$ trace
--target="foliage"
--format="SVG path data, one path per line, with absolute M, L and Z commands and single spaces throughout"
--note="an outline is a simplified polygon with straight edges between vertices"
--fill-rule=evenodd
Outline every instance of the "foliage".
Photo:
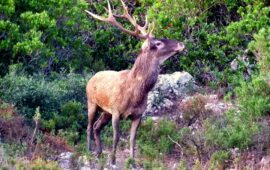
M 22 161 L 18 161 L 15 165 L 16 169 L 20 169 L 25 170 L 23 169 L 36 170 L 58 170 L 62 169 L 58 166 L 57 162 L 53 161 L 47 161 L 40 158 L 34 160 L 29 163 Z
M 89 40 L 87 37 L 91 28 L 91 24 L 85 13 L 81 12 L 83 10 L 87 8 L 87 3 L 83 0 L 71 2 L 67 0 L 55 1 L 35 1 L 29 0 L 25 1 L 15 0 L 10 0 L 7 2 L 1 1 L 0 7 L 5 9 L 1 14 L 1 19 L 0 28 L 3 33 L 1 37 L 1 43 L 0 50 L 4 57 L 3 61 L 7 63 L 23 63 L 26 69 L 30 72 L 41 70 L 46 73 L 61 67 L 68 69 L 72 67 L 78 70 L 86 66 L 85 63 L 89 63 L 92 59 L 91 53 L 92 49 L 88 47 Z M 3 69 L 1 74 L 5 73 Z M 4 64 L 2 67 L 6 68 Z
M 149 19 L 154 21 L 156 26 L 155 33 L 158 37 L 167 37 L 173 39 L 184 40 L 188 52 L 166 63 L 165 70 L 175 70 L 184 69 L 192 74 L 202 83 L 214 81 L 220 81 L 224 84 L 231 83 L 230 77 L 234 74 L 239 74 L 228 71 L 230 62 L 240 55 L 242 55 L 247 48 L 248 43 L 253 39 L 252 35 L 262 28 L 263 28 L 269 25 L 269 12 L 270 8 L 265 4 L 265 1 L 249 1 L 245 0 L 241 1 L 233 2 L 229 0 L 223 1 L 199 1 L 194 0 L 186 2 L 181 0 L 177 1 L 168 0 L 162 1 L 153 1 L 141 0 L 142 6 L 147 6 Z M 220 71 L 226 71 L 225 76 L 219 74 Z M 249 54 L 252 62 L 254 62 L 251 54 Z M 220 75 L 221 76 L 224 80 L 220 79 Z
M 93 19 L 89 19 L 84 11 L 89 6 L 85 0 L 71 1 L 66 0 L 54 1 L 38 1 L 28 0 L 23 2 L 19 0 L 10 0 L 6 2 L 2 0 L 0 4 L 1 14 L 0 26 L 1 36 L 0 50 L 3 57 L 0 61 L 1 70 L 0 75 L 5 75 L 9 64 L 13 64 L 22 63 L 25 70 L 30 74 L 38 72 L 42 72 L 47 74 L 53 71 L 58 71 L 63 70 L 80 72 L 92 70 L 100 70 L 106 68 L 122 69 L 127 67 L 130 59 L 125 57 L 130 55 L 137 42 L 132 38 L 127 38 L 123 42 L 124 36 L 120 31 L 112 28 L 104 30 L 104 25 Z M 102 6 L 107 3 L 91 2 L 90 7 L 96 7 L 97 13 L 104 12 Z M 131 50 L 125 50 L 127 45 Z
M 269 114 L 270 106 L 270 100 L 269 67 L 269 58 L 270 54 L 269 47 L 269 32 L 268 28 L 262 28 L 258 33 L 254 35 L 255 40 L 251 42 L 248 46 L 256 55 L 259 69 L 259 72 L 255 72 L 250 81 L 238 80 L 238 86 L 234 89 L 236 94 L 238 107 L 237 110 L 231 110 L 224 115 L 223 119 L 213 119 L 206 123 L 206 137 L 212 142 L 217 145 L 227 148 L 235 147 L 244 148 L 249 147 L 252 143 L 252 136 L 256 134 L 260 129 L 259 122 L 258 122 L 261 117 Z M 252 12 L 258 12 L 265 15 L 270 12 L 268 8 L 264 8 L 260 12 L 256 10 Z M 250 30 L 253 30 L 255 26 L 257 29 L 261 27 L 257 25 L 254 21 L 255 25 L 250 26 Z M 269 20 L 263 19 L 258 24 L 266 24 Z M 250 23 L 252 19 L 246 16 L 249 19 Z M 251 6 L 247 7 L 250 11 Z M 243 30 L 249 30 L 248 28 Z
M 270 73 L 269 75 L 270 69 L 270 31 L 270 27 L 266 27 L 268 28 L 262 28 L 254 37 L 255 40 L 253 41 L 249 44 L 249 48 L 254 52 L 257 58 L 259 68 L 260 72 L 265 78 L 268 82 L 269 86 L 270 84 Z
M 218 151 L 214 153 L 211 156 L 210 164 L 210 168 L 211 170 L 214 169 L 212 170 L 217 169 L 224 169 L 224 167 L 225 161 L 229 159 L 230 155 L 230 153 L 225 151 Z
M 259 125 L 257 122 L 260 117 L 269 113 L 270 105 L 270 88 L 268 84 L 264 80 L 261 76 L 257 76 L 252 78 L 251 82 L 241 82 L 241 86 L 239 86 L 236 90 L 237 99 L 239 106 L 238 110 L 231 110 L 225 113 L 223 118 L 216 118 L 208 119 L 205 124 L 206 132 L 206 137 L 211 143 L 215 144 L 224 148 L 228 148 L 237 147 L 242 149 L 246 148 L 252 144 L 252 136 L 256 134 L 259 129 Z
M 25 121 L 23 117 L 23 116 L 16 114 L 13 106 L 0 100 L 0 141 L 5 142 L 15 143 L 19 141 L 25 140 L 29 140 L 31 131 L 29 127 L 26 124 L 25 126 Z
M 45 76 L 41 74 L 30 76 L 25 75 L 24 72 L 18 73 L 14 70 L 0 80 L 0 92 L 2 99 L 14 104 L 18 110 L 18 112 L 24 116 L 29 120 L 34 116 L 36 108 L 40 107 L 41 119 L 41 129 L 47 131 L 52 131 L 56 133 L 61 129 L 66 130 L 73 133 L 67 134 L 61 134 L 69 140 L 70 144 L 78 141 L 78 137 L 83 133 L 87 123 L 85 113 L 86 106 L 82 104 L 86 103 L 85 90 L 85 86 L 89 76 L 84 76 L 72 73 L 66 74 L 63 73 L 59 74 L 55 73 L 50 76 Z
M 173 122 L 166 120 L 161 120 L 159 121 L 155 124 L 153 120 L 149 118 L 145 120 L 145 121 L 141 126 L 138 131 L 138 144 L 140 151 L 140 153 L 144 155 L 153 159 L 154 158 L 158 158 L 164 154 L 169 153 L 174 145 L 173 141 L 168 140 L 168 135 L 171 134 L 175 134 L 177 133 L 175 125 Z
M 183 113 L 181 116 L 182 116 L 183 121 L 185 121 L 189 124 L 196 119 L 204 119 L 205 115 L 209 114 L 207 109 L 205 109 L 206 102 L 206 97 L 200 94 L 195 94 L 194 96 L 184 100 L 184 101 L 181 102 L 180 109 Z
M 255 145 L 252 139 L 261 129 L 260 122 L 264 115 L 269 115 L 270 105 L 270 27 L 270 11 L 269 2 L 264 0 L 241 0 L 237 1 L 227 0 L 207 0 L 203 1 L 193 0 L 141 0 L 137 1 L 126 1 L 131 13 L 143 24 L 142 18 L 147 14 L 150 21 L 155 23 L 154 35 L 158 38 L 169 38 L 184 42 L 186 49 L 182 54 L 178 54 L 165 63 L 160 71 L 169 72 L 183 70 L 190 72 L 196 79 L 198 83 L 207 85 L 214 89 L 225 87 L 225 92 L 229 91 L 229 95 L 235 105 L 235 109 L 230 110 L 222 115 L 215 116 L 204 108 L 207 99 L 199 95 L 184 102 L 182 108 L 184 121 L 189 125 L 195 122 L 204 122 L 204 132 L 187 127 L 178 130 L 176 124 L 166 120 L 155 121 L 148 119 L 144 122 L 138 132 L 138 144 L 140 152 L 143 156 L 142 166 L 146 169 L 156 169 L 162 167 L 162 163 L 157 162 L 157 158 L 162 158 L 164 154 L 171 153 L 175 143 L 179 144 L 182 153 L 197 156 L 194 167 L 199 169 L 203 166 L 200 156 L 209 151 L 212 155 L 210 163 L 213 169 L 218 167 L 223 168 L 224 163 L 230 156 L 227 150 L 234 148 L 244 149 Z M 1 141 L 13 143 L 4 148 L 10 153 L 15 153 L 10 157 L 15 157 L 28 150 L 33 151 L 32 147 L 28 148 L 24 142 L 17 145 L 16 141 L 28 141 L 31 131 L 32 118 L 40 119 L 41 130 L 35 143 L 37 150 L 33 157 L 47 157 L 71 150 L 68 145 L 82 144 L 78 147 L 85 147 L 85 131 L 87 122 L 86 109 L 85 85 L 91 74 L 84 74 L 91 71 L 95 72 L 106 69 L 119 70 L 130 68 L 142 43 L 133 37 L 126 35 L 116 28 L 87 16 L 83 11 L 87 9 L 102 16 L 105 12 L 106 1 L 93 1 L 79 0 L 75 1 L 63 0 L 36 1 L 32 0 L 0 0 L 0 97 L 0 133 Z M 48 169 L 57 169 L 56 165 L 41 159 L 28 163 L 11 163 L 19 168 L 45 169 L 48 162 Z M 101 133 L 104 144 L 110 147 L 112 143 L 112 128 L 110 124 Z M 130 121 L 122 121 L 121 126 L 122 136 L 129 136 Z M 245 56 L 252 67 L 252 76 L 243 76 L 249 67 L 238 59 Z M 112 5 L 116 14 L 122 13 L 121 1 L 112 1 Z M 233 60 L 238 61 L 240 66 L 238 70 L 232 70 L 230 65 Z M 120 21 L 127 29 L 133 29 L 130 23 Z M 189 168 L 182 160 L 178 168 L 183 169 Z M 212 148 L 224 149 L 213 154 Z M 39 115 L 34 116 L 36 108 L 40 108 Z M 25 124 L 25 117 L 30 122 L 30 127 Z M 133 160 L 128 160 L 127 165 L 133 164 Z M 125 144 L 122 139 L 119 144 Z M 101 160 L 101 165 L 106 160 Z
M 270 87 L 264 80 L 261 76 L 253 77 L 253 78 L 251 82 L 242 82 L 240 87 L 236 88 L 236 91 L 238 99 L 240 105 L 240 109 L 243 113 L 244 118 L 247 119 L 257 118 L 266 114 L 269 113 L 270 107 Z
M 84 103 L 86 99 L 85 96 L 85 86 L 88 76 L 79 75 L 72 73 L 64 75 L 65 74 L 55 74 L 48 77 L 41 74 L 34 75 L 32 76 L 28 76 L 22 73 L 16 73 L 16 71 L 12 71 L 0 80 L 0 92 L 2 99 L 8 102 L 15 104 L 21 114 L 25 115 L 28 118 L 33 118 L 34 110 L 39 106 L 42 113 L 42 118 L 46 120 L 50 119 L 54 115 L 51 113 L 57 112 L 61 110 L 61 106 L 70 100 L 75 100 Z

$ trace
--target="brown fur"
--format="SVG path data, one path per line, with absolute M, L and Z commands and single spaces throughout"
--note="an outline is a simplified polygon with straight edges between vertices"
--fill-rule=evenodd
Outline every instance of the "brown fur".
M 113 165 L 115 162 L 115 153 L 117 144 L 119 137 L 119 118 L 132 118 L 131 137 L 130 141 L 131 145 L 130 152 L 132 159 L 134 155 L 135 136 L 142 114 L 146 110 L 148 92 L 153 88 L 157 80 L 160 64 L 165 60 L 177 52 L 183 50 L 184 46 L 183 44 L 173 40 L 160 40 L 152 38 L 144 42 L 142 49 L 131 70 L 124 70 L 119 72 L 113 71 L 103 71 L 99 72 L 91 78 L 87 84 L 86 90 L 88 102 L 88 111 L 89 123 L 87 133 L 88 131 L 88 148 L 91 149 L 90 143 L 93 130 L 97 147 L 97 153 L 100 154 L 102 150 L 99 134 L 101 130 L 108 122 L 112 117 L 114 133 L 112 161 Z M 94 123 L 94 115 L 99 107 L 103 112 L 100 118 Z

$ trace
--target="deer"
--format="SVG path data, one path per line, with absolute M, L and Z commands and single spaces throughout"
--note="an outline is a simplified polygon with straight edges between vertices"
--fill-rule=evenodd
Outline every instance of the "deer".
M 163 39 L 158 39 L 154 37 L 153 32 L 154 27 L 151 27 L 146 17 L 144 26 L 139 25 L 135 19 L 136 18 L 129 13 L 128 8 L 125 3 L 121 0 L 124 11 L 122 15 L 113 14 L 109 0 L 107 0 L 108 8 L 105 8 L 108 13 L 107 17 L 100 16 L 89 11 L 85 10 L 90 16 L 96 19 L 112 25 L 118 28 L 125 33 L 139 39 L 143 40 L 140 52 L 136 59 L 132 68 L 128 70 L 116 71 L 109 70 L 97 72 L 87 83 L 86 87 L 86 91 L 88 110 L 87 143 L 87 147 L 90 152 L 92 148 L 91 145 L 92 138 L 94 138 L 96 149 L 96 154 L 99 156 L 102 152 L 102 145 L 100 135 L 102 129 L 112 120 L 113 136 L 113 143 L 111 157 L 111 165 L 116 167 L 116 150 L 120 135 L 119 128 L 120 120 L 129 119 L 131 120 L 130 136 L 130 159 L 134 159 L 134 152 L 136 136 L 136 133 L 142 118 L 143 113 L 146 109 L 147 105 L 148 92 L 153 88 L 157 81 L 161 64 L 166 60 L 175 54 L 184 50 L 185 46 L 183 42 L 179 42 L 175 40 Z M 134 28 L 134 30 L 127 29 L 115 19 L 124 19 L 131 23 Z M 96 115 L 99 110 L 100 116 L 96 119 Z

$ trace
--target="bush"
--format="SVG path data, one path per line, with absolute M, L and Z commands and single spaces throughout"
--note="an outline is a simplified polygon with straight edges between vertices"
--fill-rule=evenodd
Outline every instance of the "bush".
M 83 106 L 81 103 L 74 100 L 71 100 L 64 104 L 61 108 L 61 112 L 52 119 L 55 120 L 56 128 L 57 129 L 69 129 L 77 131 L 77 130 L 82 128 L 83 124 L 85 127 L 85 117 L 83 114 Z
M 205 106 L 207 101 L 206 97 L 200 94 L 195 94 L 195 95 L 182 101 L 179 109 L 182 111 L 182 118 L 185 123 L 186 121 L 188 125 L 191 125 L 193 123 L 198 119 L 200 120 L 205 119 L 206 115 L 210 112 L 209 110 L 205 109 Z
M 3 100 L 13 104 L 21 115 L 31 122 L 37 107 L 40 107 L 41 119 L 41 129 L 45 131 L 52 131 L 57 133 L 59 129 L 74 131 L 80 136 L 85 130 L 87 124 L 86 113 L 86 104 L 85 86 L 90 76 L 85 76 L 73 73 L 65 74 L 63 73 L 59 74 L 55 73 L 47 76 L 41 74 L 33 75 L 34 76 L 27 75 L 22 72 L 18 73 L 16 66 L 10 69 L 10 73 L 0 79 L 0 94 Z M 73 137 L 68 137 L 69 139 L 73 138 L 73 143 L 79 139 L 73 135 Z
M 59 166 L 58 166 L 57 162 L 53 161 L 46 160 L 39 158 L 32 160 L 26 160 L 23 158 L 22 158 L 25 153 L 26 149 L 25 147 L 17 144 L 1 144 L 0 151 L 1 158 L 0 159 L 0 168 L 4 170 L 5 169 L 9 169 L 30 170 L 60 170 Z
M 29 119 L 33 117 L 35 109 L 38 107 L 40 107 L 43 119 L 48 120 L 52 117 L 54 112 L 58 113 L 61 109 L 61 106 L 67 102 L 71 100 L 75 100 L 81 103 L 86 103 L 85 89 L 86 83 L 89 77 L 90 76 L 84 76 L 77 74 L 71 73 L 66 75 L 62 74 L 55 74 L 50 76 L 46 76 L 41 74 L 30 76 L 23 73 L 16 73 L 16 68 L 15 70 L 12 68 L 10 73 L 4 77 L 0 79 L 0 94 L 3 100 L 4 100 L 15 105 L 18 110 L 20 114 L 24 115 L 25 117 Z
M 223 169 L 226 167 L 224 167 L 226 162 L 230 157 L 230 153 L 225 151 L 217 151 L 211 155 L 210 165 L 210 169 L 212 170 L 219 169 Z
M 270 107 L 270 88 L 268 84 L 264 80 L 261 76 L 254 76 L 250 82 L 241 82 L 241 86 L 236 88 L 237 101 L 240 106 L 235 110 L 231 110 L 225 113 L 223 118 L 215 118 L 209 119 L 205 122 L 206 134 L 206 138 L 212 143 L 221 147 L 226 148 L 238 147 L 238 148 L 242 149 L 246 148 L 252 144 L 252 136 L 256 134 L 259 130 L 259 124 L 258 122 L 259 118 L 269 113 Z
M 62 169 L 58 166 L 57 162 L 53 161 L 47 161 L 40 158 L 34 160 L 29 163 L 22 161 L 18 161 L 15 165 L 16 169 L 20 169 L 25 170 L 23 169 L 36 170 L 60 170 Z
M 138 146 L 140 150 L 140 153 L 150 158 L 160 158 L 163 154 L 168 153 L 169 153 L 174 145 L 174 143 L 173 142 L 169 140 L 168 135 L 177 134 L 176 125 L 170 121 L 166 120 L 161 120 L 159 121 L 155 124 L 153 120 L 149 118 L 144 121 L 140 127 L 138 131 Z M 175 136 L 172 137 L 175 138 Z
M 196 77 L 200 82 L 205 83 L 213 81 L 219 81 L 220 77 L 222 78 L 220 82 L 226 85 L 232 80 L 228 79 L 236 72 L 230 72 L 230 62 L 239 56 L 243 55 L 247 47 L 249 42 L 253 39 L 252 35 L 263 28 L 268 27 L 269 23 L 269 13 L 270 9 L 263 0 L 256 1 L 247 1 L 243 0 L 235 2 L 229 0 L 216 2 L 210 1 L 204 1 L 199 3 L 194 0 L 186 2 L 181 0 L 176 2 L 171 0 L 167 0 L 163 2 L 156 0 L 157 1 L 140 0 L 142 7 L 149 7 L 148 14 L 149 18 L 155 22 L 156 28 L 154 34 L 161 38 L 166 37 L 184 41 L 188 52 L 181 55 L 166 62 L 166 69 L 171 71 L 184 69 Z M 248 55 L 251 59 L 250 63 L 255 63 L 252 59 L 252 54 L 248 53 Z M 220 72 L 226 70 L 227 74 L 219 74 Z
M 24 141 L 30 139 L 31 131 L 31 129 L 26 125 L 25 124 L 25 120 L 22 116 L 15 113 L 13 106 L 0 100 L 0 140 L 1 138 L 2 142 L 6 142 L 15 143 Z
M 265 78 L 268 83 L 269 86 L 270 84 L 270 44 L 270 27 L 269 27 L 261 29 L 254 37 L 256 39 L 250 43 L 249 46 L 249 47 L 254 53 L 257 58 L 258 63 L 260 71 L 260 72 Z
M 236 88 L 236 93 L 238 101 L 240 105 L 240 109 L 243 114 L 243 118 L 247 119 L 249 118 L 253 119 L 265 115 L 270 112 L 270 86 L 265 82 L 264 78 L 259 75 L 257 77 L 253 76 L 253 78 L 251 82 L 241 82 L 241 86 Z

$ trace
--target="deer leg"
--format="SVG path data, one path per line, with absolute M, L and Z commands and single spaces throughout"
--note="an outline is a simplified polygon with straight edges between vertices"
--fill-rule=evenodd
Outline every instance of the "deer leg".
M 117 146 L 119 139 L 120 135 L 119 132 L 119 128 L 120 118 L 118 114 L 114 114 L 116 115 L 112 115 L 112 119 L 113 135 L 113 148 L 112 152 L 111 161 L 112 165 L 115 165 L 115 159 L 117 158 L 115 158 Z
M 108 124 L 108 123 L 111 119 L 111 114 L 104 112 L 102 112 L 101 116 L 99 118 L 95 123 L 93 129 L 94 127 L 94 134 L 96 146 L 96 151 L 99 157 L 102 152 L 102 145 L 100 137 L 100 133 L 104 126 Z
M 93 125 L 95 117 L 95 114 L 97 109 L 97 105 L 89 101 L 88 102 L 88 119 L 87 134 L 87 147 L 90 152 L 91 150 L 91 140 L 93 136 Z
M 134 159 L 134 150 L 136 137 L 136 133 L 138 128 L 141 121 L 141 117 L 137 118 L 136 118 L 132 120 L 131 128 L 130 133 L 130 158 L 133 159 Z M 133 164 L 132 166 L 134 166 Z

